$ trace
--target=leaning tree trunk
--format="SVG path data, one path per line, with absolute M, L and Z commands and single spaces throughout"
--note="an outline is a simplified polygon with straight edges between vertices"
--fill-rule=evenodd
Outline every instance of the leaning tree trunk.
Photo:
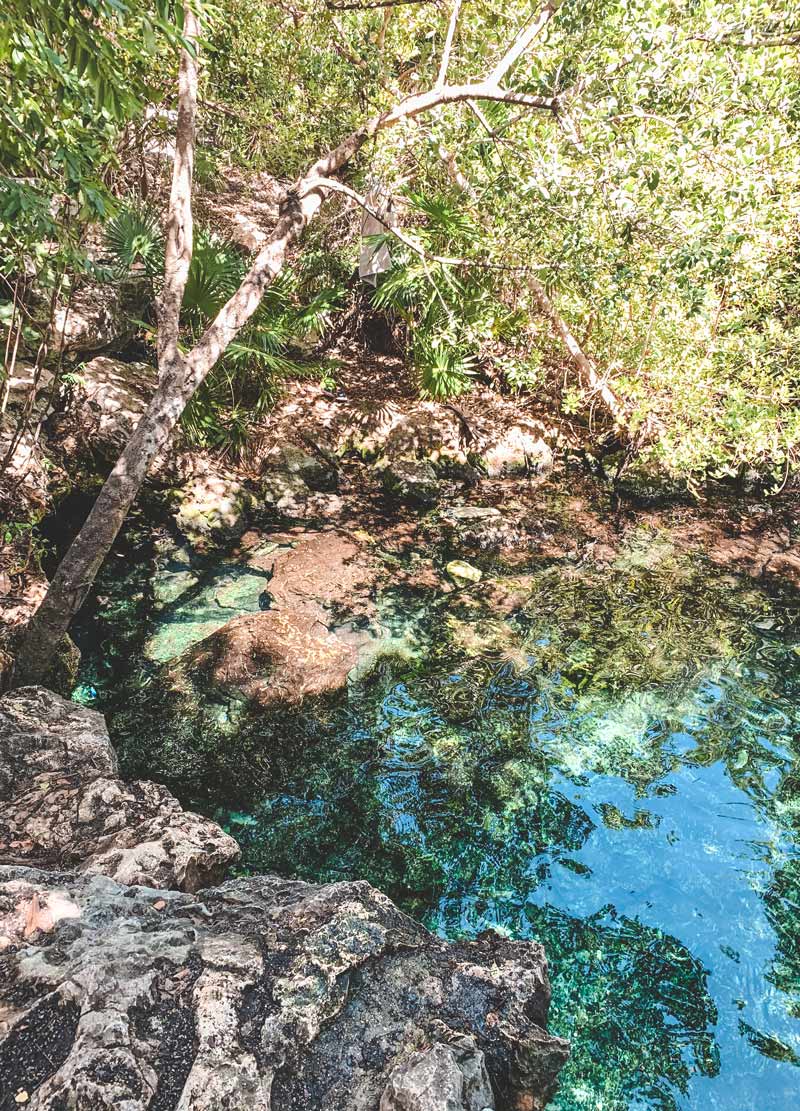
M 355 157 L 367 141 L 379 132 L 445 104 L 484 100 L 507 102 L 552 113 L 556 99 L 503 89 L 501 81 L 560 7 L 560 0 L 547 0 L 537 20 L 523 28 L 502 59 L 483 80 L 457 85 L 446 85 L 446 61 L 440 69 L 436 86 L 430 91 L 410 95 L 385 112 L 376 115 L 318 160 L 285 196 L 275 228 L 241 284 L 190 352 L 182 355 L 179 344 L 179 318 L 192 252 L 191 192 L 197 88 L 198 25 L 192 12 L 187 7 L 183 32 L 190 45 L 181 55 L 177 143 L 169 213 L 164 288 L 158 302 L 158 351 L 160 380 L 156 393 L 102 489 L 82 529 L 59 565 L 43 602 L 30 621 L 17 654 L 15 683 L 46 682 L 56 653 L 94 581 L 156 456 L 167 447 L 172 433 L 188 401 L 262 301 L 265 292 L 283 268 L 288 251 L 317 214 L 330 189 L 330 179 Z

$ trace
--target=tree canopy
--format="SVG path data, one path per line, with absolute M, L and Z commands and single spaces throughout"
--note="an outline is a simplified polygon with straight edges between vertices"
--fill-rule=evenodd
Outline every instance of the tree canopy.
M 373 293 L 374 305 L 402 322 L 422 390 L 439 397 L 459 393 L 490 361 L 511 389 L 524 389 L 597 427 L 623 428 L 639 453 L 689 484 L 754 471 L 773 484 L 785 483 L 795 464 L 800 437 L 797 343 L 800 5 L 742 0 L 638 0 L 634 2 L 469 3 L 224 0 L 195 8 L 201 20 L 196 189 L 211 192 L 233 167 L 245 175 L 266 170 L 288 185 L 367 120 L 443 83 L 459 88 L 484 78 L 529 28 L 538 32 L 502 74 L 506 98 L 462 97 L 406 116 L 372 134 L 342 169 L 319 222 L 293 254 L 288 296 L 298 310 L 322 295 L 328 324 L 355 294 L 349 280 L 360 246 L 361 207 L 375 182 L 394 201 L 401 238 L 386 232 L 394 267 Z M 82 264 L 79 246 L 90 223 L 109 220 L 142 191 L 135 167 L 147 134 L 171 130 L 184 17 L 180 6 L 143 0 L 95 0 L 88 4 L 6 4 L 0 48 L 3 128 L 0 134 L 0 261 L 8 319 L 19 275 L 50 274 L 51 283 Z M 590 380 L 570 365 L 536 289 L 544 293 L 597 373 Z M 145 201 L 161 220 L 166 205 L 152 185 Z

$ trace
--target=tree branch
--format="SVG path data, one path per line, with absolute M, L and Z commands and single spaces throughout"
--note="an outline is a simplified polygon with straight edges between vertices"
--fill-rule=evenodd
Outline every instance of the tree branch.
M 462 0 L 454 0 L 451 14 L 449 22 L 438 75 L 435 88 L 440 88 L 444 86 L 448 69 L 453 40 L 460 10 Z
M 560 7 L 562 0 L 549 0 L 541 10 L 537 19 L 531 24 L 520 32 L 515 41 L 506 53 L 497 64 L 487 79 L 488 83 L 498 85 L 507 73 L 527 50 L 534 39 L 549 22 Z
M 178 346 L 180 312 L 192 257 L 193 241 L 192 190 L 197 102 L 199 23 L 188 3 L 184 12 L 184 38 L 189 45 L 180 51 L 179 86 L 175 152 L 166 239 L 164 285 L 157 304 L 158 330 L 157 346 L 160 370 L 167 364 L 175 364 L 180 358 Z

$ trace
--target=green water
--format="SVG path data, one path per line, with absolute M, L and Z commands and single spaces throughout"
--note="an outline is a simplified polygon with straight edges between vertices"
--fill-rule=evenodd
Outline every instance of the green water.
M 246 870 L 275 870 L 320 879 L 369 878 L 443 936 L 470 935 L 488 927 L 546 944 L 554 986 L 550 1028 L 574 1043 L 554 1106 L 558 1111 L 668 1109 L 723 1111 L 788 1111 L 800 1106 L 800 630 L 795 599 L 773 600 L 756 588 L 674 554 L 663 540 L 644 538 L 609 570 L 555 566 L 443 597 L 394 592 L 383 596 L 373 664 L 340 696 L 273 713 L 231 713 L 206 692 L 184 688 L 176 693 L 141 650 L 170 616 L 152 607 L 152 564 L 144 559 L 106 577 L 103 625 L 91 611 L 81 634 L 87 652 L 82 693 L 108 712 L 127 772 L 166 780 L 185 802 L 217 815 L 241 841 Z

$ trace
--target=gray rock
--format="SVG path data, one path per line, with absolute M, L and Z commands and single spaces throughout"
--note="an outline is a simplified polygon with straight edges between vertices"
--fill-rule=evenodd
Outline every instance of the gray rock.
M 96 712 L 71 702 L 41 687 L 22 687 L 0 697 L 0 801 L 7 801 L 29 781 L 42 772 L 69 772 L 87 777 L 117 774 L 117 759 L 110 742 L 103 717 Z
M 182 488 L 180 504 L 175 515 L 175 521 L 182 535 L 196 551 L 202 552 L 214 547 L 218 542 L 240 534 L 247 525 L 251 496 L 243 482 L 235 475 L 205 463 Z
M 495 508 L 478 506 L 449 507 L 441 513 L 440 518 L 446 533 L 450 533 L 450 538 L 463 548 L 484 551 L 498 550 L 515 546 L 521 542 L 522 535 L 518 527 Z
M 72 294 L 69 305 L 58 306 L 54 314 L 50 345 L 56 350 L 60 349 L 69 354 L 100 351 L 113 345 L 121 345 L 136 334 L 135 319 L 141 316 L 142 308 L 141 294 L 130 287 L 121 286 L 117 283 L 86 282 Z
M 123 887 L 108 878 L 0 867 L 0 1014 L 0 1067 L 10 1107 L 16 1096 L 42 1111 L 69 1107 L 131 1111 L 178 1108 L 184 1111 L 376 1111 L 378 1107 L 478 1109 L 491 1084 L 498 1107 L 543 1108 L 569 1048 L 543 1031 L 550 995 L 542 948 L 486 935 L 477 941 L 449 944 L 427 933 L 366 883 L 339 883 L 321 887 L 266 876 L 235 880 L 193 896 L 138 887 Z M 409 1103 L 410 1092 L 421 1089 L 429 1074 L 460 1093 L 461 1102 Z
M 0 700 L 0 859 L 20 863 L 76 868 L 79 872 L 107 874 L 121 883 L 180 888 L 191 891 L 222 878 L 228 866 L 240 856 L 237 843 L 209 819 L 184 811 L 166 789 L 149 782 L 124 783 L 117 777 L 115 756 L 102 715 L 65 700 L 38 686 L 12 691 Z
M 438 501 L 441 493 L 436 473 L 431 463 L 425 460 L 401 459 L 386 463 L 382 472 L 382 483 L 387 492 L 399 500 L 419 506 L 428 507 L 435 505 Z
M 284 474 L 298 477 L 309 490 L 320 492 L 335 492 L 338 488 L 338 472 L 336 466 L 319 455 L 310 453 L 292 444 L 287 444 L 273 450 L 265 459 L 265 470 L 279 472 Z
M 82 455 L 89 450 L 110 462 L 115 461 L 148 405 L 157 384 L 157 370 L 148 364 L 139 362 L 125 362 L 116 358 L 98 356 L 85 364 L 75 376 L 67 406 L 56 422 L 56 435 L 64 452 Z
M 474 1038 L 464 1037 L 451 1044 L 435 1043 L 429 1049 L 415 1053 L 395 1067 L 382 1094 L 379 1111 L 494 1111 L 495 1103 L 483 1053 L 477 1048 Z

